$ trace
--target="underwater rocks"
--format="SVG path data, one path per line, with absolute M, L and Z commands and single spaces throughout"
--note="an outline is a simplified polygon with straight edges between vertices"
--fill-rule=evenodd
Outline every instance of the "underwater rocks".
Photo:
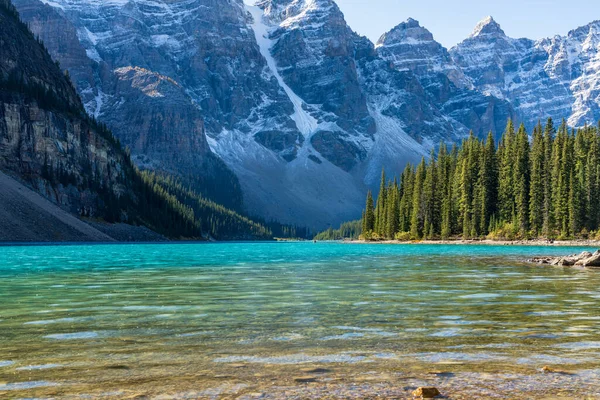
M 575 254 L 567 256 L 557 257 L 534 257 L 528 261 L 531 262 L 544 265 L 563 266 L 570 266 L 593 267 L 597 268 L 600 267 L 600 249 L 594 253 L 587 252 L 583 252 L 579 255 Z
M 438 396 L 441 394 L 437 388 L 433 387 L 420 387 L 411 393 L 415 397 L 420 397 L 424 399 L 434 398 Z
M 306 375 L 308 376 L 304 376 L 296 377 L 295 376 L 294 381 L 300 383 L 307 383 L 316 382 L 317 378 L 318 377 L 314 376 Z

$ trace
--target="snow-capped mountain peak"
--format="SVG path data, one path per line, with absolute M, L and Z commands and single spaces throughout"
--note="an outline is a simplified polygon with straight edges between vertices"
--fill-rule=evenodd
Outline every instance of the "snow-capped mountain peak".
M 488 16 L 482 20 L 478 23 L 469 37 L 472 38 L 483 36 L 506 36 L 500 25 L 496 22 L 492 16 Z
M 420 25 L 418 21 L 412 18 L 408 18 L 406 21 L 401 23 L 388 32 L 382 35 L 376 44 L 376 47 L 397 45 L 402 44 L 417 44 L 425 42 L 432 42 L 434 39 L 432 33 Z

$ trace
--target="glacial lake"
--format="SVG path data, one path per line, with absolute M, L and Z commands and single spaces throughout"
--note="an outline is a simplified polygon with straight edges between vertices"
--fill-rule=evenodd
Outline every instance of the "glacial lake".
M 595 249 L 582 248 L 452 245 L 377 245 L 309 242 L 297 243 L 141 244 L 0 247 L 0 398 L 130 399 L 243 399 L 370 398 L 408 398 L 417 386 L 435 386 L 448 398 L 600 398 L 600 272 L 528 265 L 522 260 L 535 255 L 560 255 Z M 564 373 L 541 373 L 544 365 Z

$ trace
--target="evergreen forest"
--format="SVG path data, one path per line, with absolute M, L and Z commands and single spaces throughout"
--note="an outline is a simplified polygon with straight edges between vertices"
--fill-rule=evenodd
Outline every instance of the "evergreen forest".
M 369 240 L 391 239 L 402 240 L 490 239 L 494 240 L 598 238 L 600 222 L 600 126 L 588 126 L 578 129 L 570 129 L 564 121 L 556 127 L 552 119 L 534 126 L 531 137 L 523 125 L 517 128 L 510 120 L 498 144 L 491 132 L 484 141 L 472 135 L 450 148 L 443 143 L 426 161 L 424 157 L 418 165 L 408 165 L 399 177 L 388 180 L 383 170 L 379 192 L 376 198 L 369 191 L 361 220 L 362 238 Z

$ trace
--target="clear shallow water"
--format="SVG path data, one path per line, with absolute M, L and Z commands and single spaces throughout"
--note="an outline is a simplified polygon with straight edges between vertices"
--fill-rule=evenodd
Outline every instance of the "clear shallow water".
M 600 398 L 600 272 L 525 265 L 522 260 L 534 255 L 567 254 L 591 249 L 542 247 L 431 245 L 369 245 L 294 243 L 217 244 L 119 245 L 0 247 L 0 397 L 117 398 L 140 395 L 155 398 L 253 398 L 261 394 L 266 398 L 347 397 L 359 393 L 403 398 L 416 386 L 432 383 L 452 398 L 496 397 L 535 398 L 582 395 Z M 544 364 L 567 371 L 572 374 L 540 374 Z M 299 383 L 294 379 L 308 374 L 316 383 Z

